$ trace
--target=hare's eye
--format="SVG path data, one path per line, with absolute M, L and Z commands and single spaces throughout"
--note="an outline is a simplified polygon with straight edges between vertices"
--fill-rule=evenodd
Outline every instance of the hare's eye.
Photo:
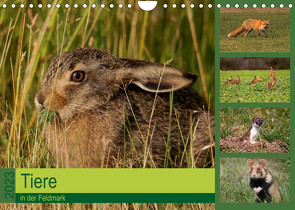
M 79 71 L 75 71 L 77 72 L 73 72 L 71 76 L 71 81 L 78 82 L 82 82 L 84 80 L 85 76 L 85 72 Z

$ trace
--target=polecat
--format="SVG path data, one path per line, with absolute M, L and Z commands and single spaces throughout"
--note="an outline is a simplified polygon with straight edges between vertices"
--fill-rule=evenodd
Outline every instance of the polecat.
M 263 118 L 253 118 L 252 121 L 252 127 L 246 132 L 247 133 L 243 135 L 240 140 L 242 141 L 246 141 L 250 140 L 251 145 L 252 144 L 255 144 L 255 140 L 256 140 L 259 134 L 260 129 L 263 124 Z
M 265 168 L 266 164 L 266 160 L 262 159 L 257 163 L 250 159 L 248 159 L 247 162 L 250 167 L 250 186 L 256 194 L 255 198 L 255 202 L 257 203 L 261 203 L 265 201 L 269 203 L 272 202 L 280 202 L 281 198 L 281 194 L 277 183 L 267 169 Z

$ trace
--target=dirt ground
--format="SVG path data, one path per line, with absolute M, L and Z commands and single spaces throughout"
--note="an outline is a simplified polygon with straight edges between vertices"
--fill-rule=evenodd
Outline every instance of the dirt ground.
M 280 140 L 276 140 L 272 142 L 271 143 L 262 139 L 254 144 L 250 144 L 250 142 L 249 141 L 245 142 L 244 141 L 240 141 L 240 137 L 225 136 L 227 137 L 224 139 L 220 139 L 220 148 L 221 152 L 241 153 L 245 152 L 252 153 L 284 153 L 288 152 L 288 150 L 289 146 L 284 142 Z

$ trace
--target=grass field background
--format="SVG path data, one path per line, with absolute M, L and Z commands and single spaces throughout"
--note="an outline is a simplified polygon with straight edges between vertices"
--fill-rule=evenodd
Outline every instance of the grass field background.
M 240 103 L 249 102 L 251 103 L 256 102 L 290 102 L 290 70 L 279 70 L 275 71 L 276 77 L 278 83 L 274 86 L 273 90 L 267 89 L 267 82 L 271 82 L 271 78 L 268 78 L 269 74 L 269 70 L 241 70 L 237 71 L 220 71 L 220 101 L 225 103 L 236 102 Z M 239 85 L 225 84 L 226 80 L 230 79 L 230 75 L 237 79 L 239 74 L 241 78 L 241 81 Z M 253 85 L 249 85 L 254 78 L 253 74 L 254 75 L 258 75 L 261 81 Z
M 290 8 L 226 8 L 220 8 L 220 51 L 223 52 L 290 52 Z M 257 33 L 254 29 L 249 35 L 249 37 L 244 37 L 243 33 L 235 37 L 227 37 L 228 34 L 242 25 L 243 21 L 244 21 L 250 18 L 255 19 L 261 20 L 259 19 L 271 20 L 270 26 L 267 30 L 266 33 L 268 37 L 264 37 L 264 33 L 260 33 L 260 37 L 257 37 Z
M 260 138 L 261 138 L 271 143 L 275 140 L 280 140 L 286 143 L 290 146 L 290 108 L 220 108 L 220 137 L 224 139 L 227 136 L 243 136 L 248 130 L 252 125 L 252 118 L 256 118 L 259 117 L 264 119 L 263 125 L 260 131 Z
M 254 193 L 249 184 L 249 168 L 246 158 L 220 158 L 220 203 L 254 203 Z M 266 158 L 266 167 L 277 182 L 282 195 L 282 203 L 286 203 L 290 202 L 290 160 L 286 158 Z M 252 159 L 256 162 L 260 159 Z

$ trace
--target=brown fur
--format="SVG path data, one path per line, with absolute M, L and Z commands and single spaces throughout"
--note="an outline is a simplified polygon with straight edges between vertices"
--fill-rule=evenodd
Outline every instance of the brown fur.
M 260 32 L 261 30 L 264 34 L 266 38 L 267 35 L 266 34 L 267 27 L 268 29 L 270 22 L 270 20 L 266 20 L 262 19 L 261 20 L 253 19 L 247 19 L 249 20 L 245 20 L 241 26 L 235 30 L 228 34 L 228 37 L 234 37 L 244 32 L 245 37 L 248 37 L 249 34 L 254 28 L 257 32 L 257 36 L 260 36 Z
M 254 75 L 254 79 L 253 80 L 249 85 L 252 85 L 257 84 L 255 83 L 262 81 L 258 79 L 260 78 L 256 75 Z
M 250 176 L 254 174 L 258 177 L 256 178 L 266 178 L 266 180 L 268 175 L 268 178 L 271 177 L 271 181 L 269 182 L 271 185 L 271 186 L 268 191 L 268 192 L 272 197 L 274 200 L 274 202 L 279 203 L 281 199 L 281 195 L 278 184 L 277 183 L 270 173 L 266 168 L 266 160 L 264 159 L 259 160 L 258 163 L 254 164 L 256 163 L 251 159 L 249 159 L 248 158 L 247 163 L 250 167 Z
M 270 76 L 267 78 L 271 78 L 272 80 L 272 84 L 273 86 L 277 84 L 277 82 L 274 70 L 271 66 L 270 72 Z
M 166 66 L 160 85 L 160 76 L 163 71 L 163 65 L 148 62 L 117 58 L 103 50 L 93 49 L 79 49 L 64 53 L 61 57 L 55 57 L 52 61 L 35 100 L 38 109 L 46 108 L 56 112 L 56 117 L 47 127 L 45 131 L 45 138 L 60 167 L 127 167 L 164 167 L 165 157 L 167 150 L 171 152 L 168 157 L 173 164 L 167 165 L 171 167 L 188 167 L 187 156 L 192 150 L 194 155 L 195 163 L 191 163 L 190 166 L 201 167 L 210 167 L 210 152 L 212 148 L 212 140 L 214 133 L 214 115 L 203 110 L 204 102 L 189 85 L 195 81 L 195 76 L 174 67 Z M 73 71 L 85 71 L 85 79 L 80 83 L 69 81 Z M 173 90 L 173 106 L 170 126 L 170 99 L 169 95 Z M 152 114 L 154 100 L 158 86 L 159 88 L 154 113 Z M 171 133 L 169 142 L 167 142 L 169 128 Z M 194 130 L 193 136 L 189 137 L 190 130 Z M 187 155 L 182 156 L 185 151 Z
M 232 75 L 231 78 L 231 80 L 228 80 L 224 83 L 227 84 L 240 84 L 241 80 L 239 74 L 238 76 L 238 80 L 233 79 Z

